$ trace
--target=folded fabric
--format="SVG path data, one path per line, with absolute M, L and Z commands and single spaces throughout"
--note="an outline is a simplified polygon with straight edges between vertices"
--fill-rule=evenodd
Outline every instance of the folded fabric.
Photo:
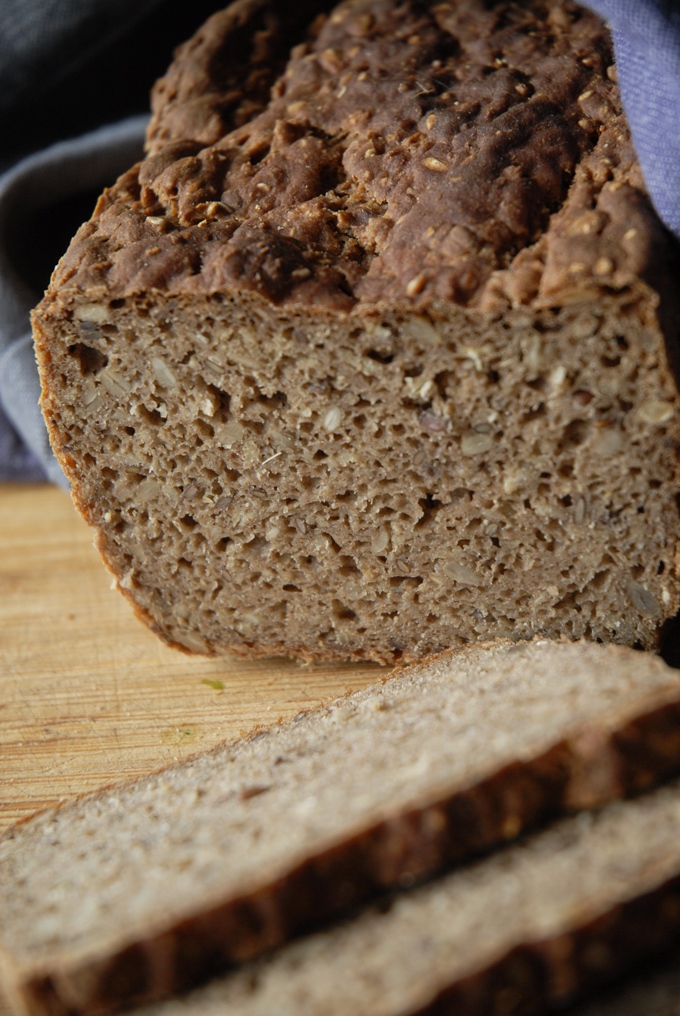
M 158 4 L 159 0 L 36 0 L 3 0 L 0 25 L 0 109 L 11 107 L 17 100 L 66 76 L 124 32 L 148 11 Z
M 19 207 L 26 216 L 60 199 L 93 188 L 102 189 L 142 156 L 147 116 L 141 116 L 102 128 L 75 140 L 57 144 L 20 162 L 0 179 L 0 401 L 5 414 L 34 456 L 22 452 L 6 419 L 0 414 L 0 479 L 39 478 L 38 462 L 51 481 L 66 485 L 66 480 L 49 447 L 46 429 L 38 407 L 39 384 L 30 334 L 29 311 L 43 295 L 31 289 L 20 277 L 10 259 L 7 246 L 7 223 L 11 212 Z
M 624 106 L 647 187 L 660 217 L 676 236 L 680 237 L 680 0 L 586 0 L 586 5 L 610 23 L 613 36 L 619 82 Z

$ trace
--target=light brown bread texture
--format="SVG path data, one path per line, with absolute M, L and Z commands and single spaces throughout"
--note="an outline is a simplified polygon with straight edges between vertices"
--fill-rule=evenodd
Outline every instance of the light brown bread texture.
M 394 888 L 402 888 L 504 843 L 566 812 L 637 793 L 680 771 L 680 675 L 654 656 L 614 646 L 542 640 L 524 644 L 505 642 L 446 654 L 384 683 L 135 783 L 46 813 L 14 829 L 0 844 L 0 959 L 7 985 L 20 1011 L 34 1014 L 97 1013 L 190 988 L 210 974 L 253 957 Z
M 144 1016 L 386 1016 L 480 1016 L 539 1013 L 557 1009 L 584 992 L 596 988 L 677 941 L 680 934 L 680 787 L 677 783 L 629 802 L 612 804 L 598 813 L 583 813 L 467 869 L 395 898 L 389 906 L 369 911 L 351 922 L 292 944 L 264 962 L 250 966 L 187 997 L 143 1010 Z
M 303 6 L 241 0 L 207 22 L 155 88 L 148 156 L 102 197 L 92 220 L 78 232 L 34 318 L 45 417 L 57 452 L 106 563 L 142 618 L 168 642 L 198 653 L 293 654 L 309 658 L 413 659 L 441 649 L 498 636 L 569 635 L 653 647 L 678 607 L 678 346 L 677 247 L 652 211 L 623 115 L 607 30 L 595 16 L 567 0 L 438 3 L 348 0 L 326 16 L 319 2 Z

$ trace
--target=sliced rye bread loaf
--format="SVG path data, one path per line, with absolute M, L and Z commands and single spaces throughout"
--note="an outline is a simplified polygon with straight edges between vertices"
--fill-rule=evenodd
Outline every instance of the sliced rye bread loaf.
M 545 640 L 521 644 L 505 642 L 448 653 L 384 683 L 134 783 L 47 812 L 14 829 L 0 844 L 0 955 L 5 978 L 18 1006 L 33 1014 L 97 1013 L 189 988 L 213 972 L 247 960 L 396 887 L 404 887 L 504 843 L 560 814 L 636 793 L 680 771 L 680 674 L 652 655 L 613 646 Z
M 398 897 L 338 927 L 291 944 L 269 959 L 249 966 L 183 998 L 141 1010 L 139 1016 L 333 1016 L 522 1016 L 562 1007 L 572 999 L 617 977 L 680 939 L 680 784 L 676 783 L 631 801 L 611 804 L 598 813 L 582 813 L 474 865 Z
M 355 0 L 313 20 L 323 4 L 308 3 L 308 32 L 300 28 L 300 5 L 242 0 L 207 22 L 156 87 L 148 157 L 107 192 L 63 259 L 34 318 L 45 414 L 54 447 L 106 562 L 141 617 L 168 642 L 199 653 L 294 654 L 309 658 L 411 659 L 470 641 L 508 635 L 585 636 L 652 648 L 679 604 L 678 416 L 678 248 L 650 206 L 621 107 L 607 30 L 595 16 L 567 0 L 457 0 L 456 4 Z

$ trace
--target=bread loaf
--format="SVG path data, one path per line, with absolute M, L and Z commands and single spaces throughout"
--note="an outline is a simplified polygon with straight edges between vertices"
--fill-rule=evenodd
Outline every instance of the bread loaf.
M 390 681 L 137 782 L 42 814 L 13 830 L 0 844 L 0 966 L 19 1011 L 35 1014 L 93 1014 L 190 988 L 209 974 L 244 961 L 392 889 L 403 888 L 503 843 L 571 809 L 595 807 L 616 797 L 637 793 L 680 771 L 680 675 L 654 656 L 619 647 L 542 641 L 470 648 L 415 667 Z
M 348 0 L 326 16 L 322 5 L 240 0 L 208 21 L 155 88 L 148 157 L 105 193 L 59 265 L 34 321 L 45 413 L 53 444 L 105 560 L 139 614 L 166 641 L 196 653 L 293 654 L 308 658 L 408 659 L 480 639 L 563 634 L 654 647 L 665 619 L 678 610 L 678 341 L 677 248 L 650 205 L 622 111 L 608 32 L 596 17 L 568 0 L 412 2 Z

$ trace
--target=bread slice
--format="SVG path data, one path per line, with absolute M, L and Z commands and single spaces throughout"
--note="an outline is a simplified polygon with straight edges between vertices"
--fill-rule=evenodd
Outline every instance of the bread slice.
M 198 653 L 293 654 L 308 658 L 412 659 L 473 640 L 561 633 L 652 647 L 680 602 L 678 574 L 678 248 L 650 206 L 622 112 L 607 30 L 595 16 L 567 0 L 403 4 L 394 0 L 353 0 L 315 18 L 322 6 L 241 0 L 200 29 L 156 88 L 148 157 L 107 192 L 63 259 L 34 318 L 44 409 L 54 447 L 108 566 L 142 618 L 167 641 Z M 306 12 L 308 31 L 289 21 L 283 9 Z
M 215 971 L 249 959 L 392 888 L 405 887 L 507 841 L 571 809 L 588 808 L 644 789 L 680 770 L 680 675 L 654 656 L 619 647 L 543 640 L 528 644 L 501 643 L 452 652 L 372 688 L 139 781 L 45 813 L 17 828 L 0 843 L 0 953 L 5 976 L 19 1008 L 32 1014 L 97 1013 L 186 989 Z
M 494 1016 L 537 1013 L 562 1006 L 581 993 L 605 983 L 678 940 L 680 933 L 680 785 L 675 784 L 633 801 L 613 804 L 599 813 L 585 813 L 562 821 L 559 825 L 460 872 L 396 898 L 389 909 L 375 909 L 346 924 L 288 946 L 269 960 L 246 968 L 185 998 L 143 1010 L 145 1016 L 398 1016 Z
M 564 1016 L 680 1016 L 680 952 L 675 944 L 673 948 L 652 963 L 646 964 L 641 969 L 614 986 L 610 985 L 587 1000 L 569 1008 Z

